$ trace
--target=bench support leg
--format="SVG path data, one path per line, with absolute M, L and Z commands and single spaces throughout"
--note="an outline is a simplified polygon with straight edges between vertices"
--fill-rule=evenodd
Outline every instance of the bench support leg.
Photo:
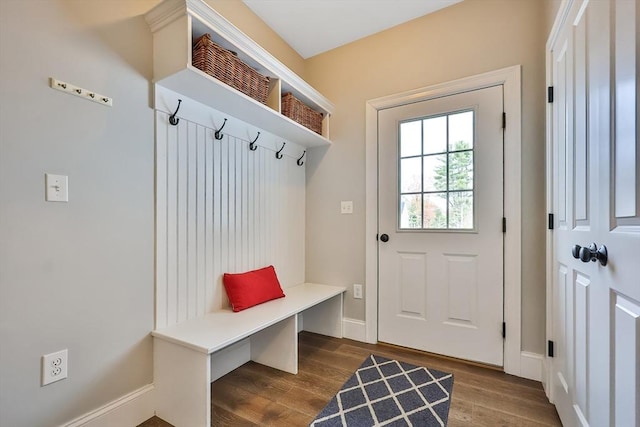
M 178 427 L 211 426 L 210 401 L 210 364 L 208 355 L 197 351 L 156 338 L 154 338 L 154 379 L 157 416 Z
M 298 373 L 298 348 L 297 325 L 297 316 L 294 315 L 290 317 L 258 332 L 251 336 L 251 360 L 264 365 L 268 366 L 294 374 Z
M 342 325 L 343 302 L 342 295 L 338 295 L 302 312 L 303 320 L 303 327 L 306 331 L 339 338 L 343 338 Z

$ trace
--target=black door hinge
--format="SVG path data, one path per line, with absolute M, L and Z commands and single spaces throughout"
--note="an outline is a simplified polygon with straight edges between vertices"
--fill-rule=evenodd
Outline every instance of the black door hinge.
M 502 119 L 502 129 L 506 129 L 506 114 L 507 113 L 503 112 Z
M 507 221 L 505 217 L 503 217 L 502 220 L 502 232 L 505 233 L 506 233 L 507 227 Z
M 553 103 L 554 101 L 554 88 L 553 86 L 549 86 L 548 89 L 548 103 Z
M 506 324 L 504 321 L 502 324 L 502 335 L 503 339 L 506 338 Z
M 548 340 L 548 356 L 550 357 L 554 357 L 554 342 L 550 340 Z
M 553 230 L 554 228 L 554 215 L 553 213 L 549 213 L 548 216 L 548 228 L 549 230 Z

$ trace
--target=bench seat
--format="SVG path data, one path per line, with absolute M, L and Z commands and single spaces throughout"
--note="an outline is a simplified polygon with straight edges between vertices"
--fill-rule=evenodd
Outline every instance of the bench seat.
M 190 348 L 207 354 L 211 354 L 252 335 L 257 332 L 327 300 L 343 293 L 346 289 L 344 287 L 307 283 L 284 289 L 286 297 L 267 302 L 236 313 L 229 308 L 212 312 L 202 317 L 186 321 L 170 327 L 153 331 L 152 335 L 157 338 Z
M 345 287 L 306 283 L 285 289 L 285 297 L 267 302 L 236 313 L 228 309 L 217 310 L 199 318 L 191 319 L 169 327 L 153 331 L 154 345 L 154 380 L 157 415 L 177 427 L 209 427 L 211 423 L 211 401 L 210 382 L 250 360 L 294 374 L 298 372 L 298 331 L 304 330 L 334 337 L 342 337 L 342 294 L 346 291 Z

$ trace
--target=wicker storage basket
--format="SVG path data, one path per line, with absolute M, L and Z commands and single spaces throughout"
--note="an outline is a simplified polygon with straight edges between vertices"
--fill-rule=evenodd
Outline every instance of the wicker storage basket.
M 211 40 L 210 34 L 204 34 L 194 42 L 192 60 L 193 66 L 258 101 L 265 104 L 268 96 L 269 81 L 269 77 L 265 77 L 243 62 L 234 53 L 219 46 Z
M 306 105 L 296 98 L 291 93 L 287 93 L 282 96 L 282 114 L 313 131 L 321 135 L 322 133 L 322 124 L 323 114 L 316 111 Z

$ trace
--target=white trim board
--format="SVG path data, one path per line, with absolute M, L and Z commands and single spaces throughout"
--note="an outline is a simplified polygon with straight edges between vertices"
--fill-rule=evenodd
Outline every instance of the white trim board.
M 370 100 L 366 102 L 366 215 L 365 221 L 366 233 L 365 245 L 366 249 L 366 260 L 365 283 L 373 292 L 368 292 L 365 304 L 366 342 L 377 343 L 378 323 L 378 251 L 376 237 L 378 230 L 378 176 L 377 161 L 378 139 L 378 111 L 406 104 L 502 84 L 504 88 L 504 108 L 507 115 L 507 126 L 505 130 L 505 183 L 504 192 L 505 214 L 508 223 L 508 227 L 504 242 L 505 257 L 504 262 L 504 320 L 507 326 L 507 332 L 504 344 L 504 372 L 511 374 L 521 376 L 521 220 L 521 121 L 522 117 L 521 104 L 521 65 L 511 67 L 385 97 Z
M 100 427 L 123 426 L 135 426 L 140 424 L 155 415 L 154 384 L 149 384 L 141 388 L 119 398 L 105 405 L 79 417 L 63 425 L 62 427 Z
M 349 339 L 362 342 L 367 342 L 366 337 L 366 324 L 364 321 L 355 319 L 347 318 L 343 318 L 343 337 Z
M 519 376 L 525 378 L 530 379 L 536 381 L 542 381 L 543 377 L 545 362 L 545 356 L 541 354 L 534 353 L 523 351 L 521 353 L 521 368 Z
M 551 314 L 553 309 L 553 294 L 552 290 L 553 276 L 553 261 L 554 257 L 553 238 L 553 230 L 546 230 L 546 313 L 545 317 L 546 323 L 546 340 L 549 340 L 553 335 L 553 323 L 551 318 Z M 553 157 L 552 134 L 553 136 L 552 104 L 547 102 L 546 107 L 546 200 L 547 212 L 553 212 L 553 199 L 554 195 L 553 184 Z M 562 0 L 557 12 L 553 25 L 546 43 L 545 51 L 546 87 L 553 86 L 552 67 L 552 47 L 559 34 L 562 27 L 562 23 L 566 20 L 571 4 L 570 0 Z M 552 383 L 551 378 L 552 374 L 550 359 L 545 357 L 544 369 L 541 380 L 547 396 L 552 403 L 553 401 L 552 390 L 550 386 Z

